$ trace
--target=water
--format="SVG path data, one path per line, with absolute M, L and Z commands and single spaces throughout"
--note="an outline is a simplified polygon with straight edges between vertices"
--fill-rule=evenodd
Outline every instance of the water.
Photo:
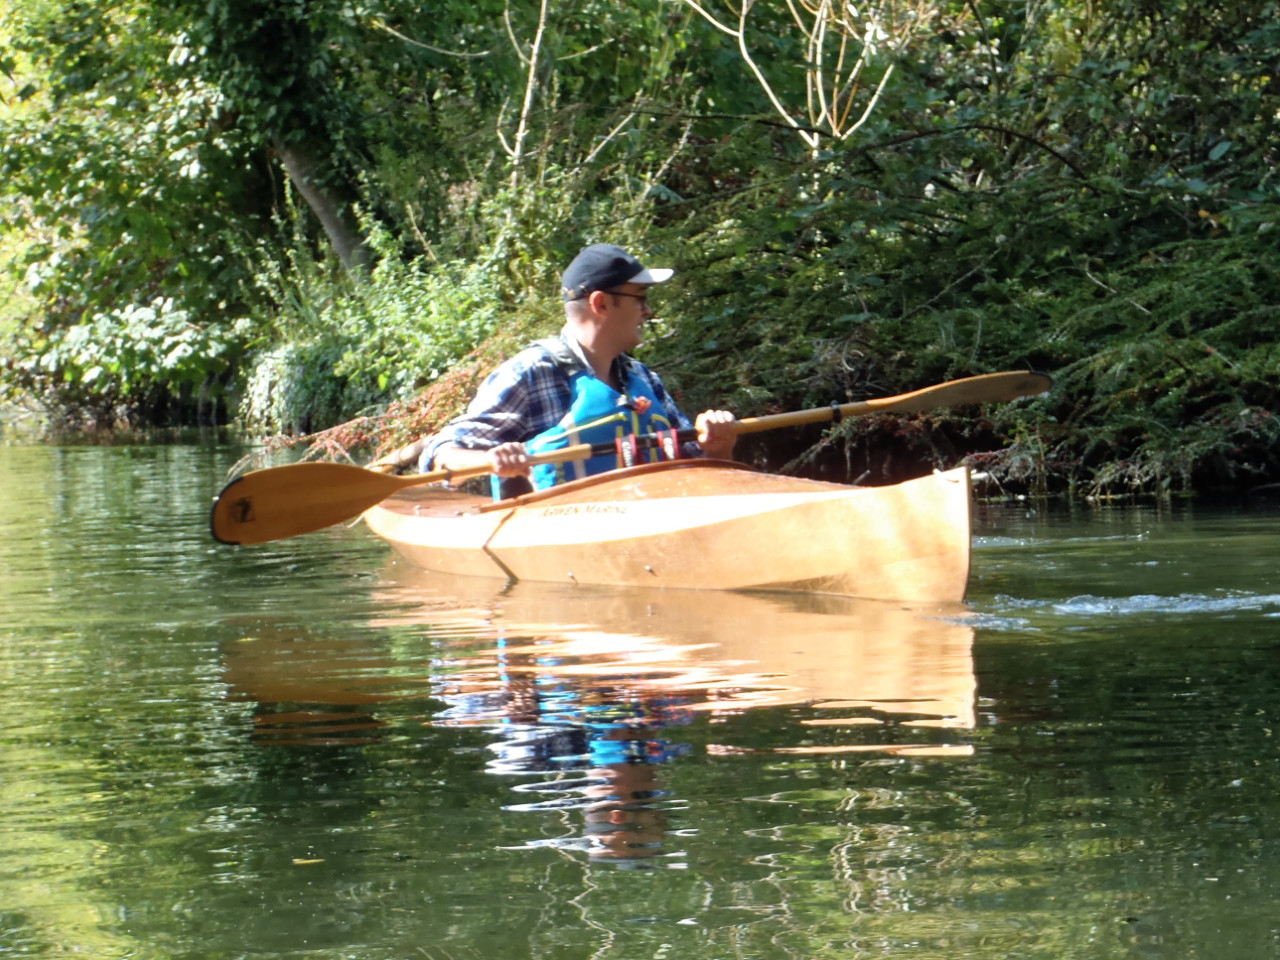
M 985 508 L 979 512 L 972 595 L 962 607 L 916 609 L 827 599 L 585 590 L 428 578 L 391 561 L 388 550 L 358 526 L 248 549 L 217 546 L 207 536 L 207 505 L 237 453 L 193 447 L 0 450 L 0 956 L 127 958 L 483 958 L 1098 957 L 1280 957 L 1280 770 L 1277 761 L 1280 516 L 1274 508 Z

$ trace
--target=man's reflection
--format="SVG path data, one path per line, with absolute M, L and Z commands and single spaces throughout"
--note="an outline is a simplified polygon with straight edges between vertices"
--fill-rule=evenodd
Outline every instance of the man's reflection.
M 553 773 L 553 778 L 519 784 L 514 788 L 518 793 L 543 795 L 545 799 L 509 805 L 506 809 L 516 811 L 577 811 L 582 815 L 582 834 L 529 842 L 528 846 L 583 850 L 594 861 L 636 867 L 663 854 L 668 812 L 676 803 L 669 790 L 664 789 L 659 778 L 660 765 L 689 751 L 689 744 L 675 743 L 661 737 L 661 728 L 690 722 L 690 715 L 672 700 L 610 702 L 610 690 L 581 691 L 593 702 L 572 704 L 556 697 L 554 715 L 544 724 L 524 723 L 505 727 L 502 739 L 489 748 L 496 754 L 489 771 L 502 774 Z
M 704 744 L 707 754 L 775 753 L 839 756 L 864 753 L 922 756 L 967 756 L 973 746 L 953 731 L 973 730 L 976 686 L 972 649 L 973 631 L 956 610 L 923 612 L 890 604 L 817 597 L 729 595 L 691 591 L 557 591 L 538 584 L 518 584 L 481 604 L 442 599 L 442 591 L 410 579 L 379 600 L 387 614 L 370 632 L 332 637 L 258 633 L 230 645 L 225 654 L 229 698 L 255 700 L 284 729 L 261 742 L 354 743 L 395 719 L 383 703 L 430 698 L 413 722 L 484 730 L 492 740 L 489 772 L 515 778 L 519 800 L 505 809 L 544 812 L 530 832 L 563 828 L 565 836 L 522 843 L 520 849 L 551 846 L 622 866 L 653 865 L 676 856 L 668 848 L 681 802 L 664 785 L 661 765 L 691 749 L 667 739 L 672 728 L 690 723 L 694 716 L 714 718 L 768 708 L 804 707 L 788 721 L 793 735 L 761 743 L 751 727 L 719 729 L 727 738 Z M 521 829 L 535 819 L 516 814 Z
M 666 810 L 658 805 L 659 799 L 669 795 L 660 788 L 654 754 L 649 747 L 658 742 L 647 738 L 644 755 L 631 755 L 617 762 L 593 768 L 592 773 L 601 779 L 584 791 L 590 802 L 584 809 L 584 836 L 589 840 L 588 853 L 593 860 L 620 862 L 644 860 L 662 854 L 667 821 Z M 617 739 L 635 741 L 652 736 L 652 729 L 616 730 Z

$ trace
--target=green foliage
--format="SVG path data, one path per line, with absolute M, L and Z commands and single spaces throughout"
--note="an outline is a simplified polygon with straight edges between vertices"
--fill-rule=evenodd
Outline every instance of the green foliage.
M 261 285 L 245 269 L 274 271 L 277 289 L 293 288 L 292 314 L 269 321 L 282 345 L 331 340 L 344 346 L 330 374 L 379 384 L 347 391 L 353 403 L 389 395 L 425 371 L 444 369 L 446 341 L 462 350 L 491 318 L 493 298 L 478 308 L 465 290 L 447 298 L 414 286 L 426 271 L 439 271 L 431 284 L 454 285 L 458 271 L 480 278 L 488 271 L 436 266 L 499 251 L 504 291 L 544 289 L 545 265 L 570 247 L 564 216 L 580 223 L 596 208 L 590 193 L 601 176 L 623 176 L 630 191 L 647 189 L 642 173 L 656 152 L 629 131 L 592 142 L 619 121 L 612 110 L 668 75 L 656 58 L 671 45 L 651 3 L 634 8 L 594 3 L 555 12 L 534 81 L 538 88 L 520 194 L 502 162 L 498 132 L 513 133 L 510 88 L 523 82 L 536 18 L 489 3 L 433 5 L 428 11 L 406 2 L 309 4 L 253 2 L 84 4 L 73 0 L 17 7 L 9 24 L 30 65 L 11 90 L 22 110 L 4 110 L 0 171 L 6 174 L 4 228 L 31 238 L 18 269 L 41 308 L 6 344 L 24 375 L 7 378 L 12 390 L 36 391 L 55 404 L 72 395 L 109 406 L 117 396 L 94 397 L 94 384 L 42 359 L 42 350 L 88 318 L 115 317 L 163 297 L 248 347 L 259 335 L 254 325 L 235 326 Z M 368 293 L 355 285 L 334 299 L 292 260 L 265 268 L 241 251 L 280 248 L 276 225 L 283 178 L 265 151 L 291 150 L 320 191 L 318 214 L 344 218 L 343 203 L 362 192 L 370 218 L 400 238 L 390 255 L 404 262 L 376 266 Z M 437 317 L 437 327 L 455 332 L 424 347 L 408 329 L 392 291 L 408 271 L 404 303 L 454 304 L 462 321 Z M 636 170 L 592 167 L 582 157 L 617 163 L 616 147 L 641 159 Z M 296 252 L 320 236 L 319 220 L 302 219 Z M 570 172 L 562 176 L 548 150 L 557 144 Z M 358 290 L 344 320 L 333 305 Z M 534 212 L 534 199 L 555 201 L 557 209 Z M 179 390 L 187 375 L 178 368 L 169 386 Z M 354 331 L 356 325 L 379 330 L 375 338 Z M 298 293 L 320 301 L 299 306 Z M 42 370 L 39 383 L 24 373 Z
M 1203 18 L 1182 9 L 1152 17 L 1121 15 L 1052 19 L 1017 27 L 1015 48 L 992 44 L 992 36 L 1013 30 L 980 4 L 940 39 L 941 69 L 921 68 L 886 100 L 885 122 L 863 143 L 829 147 L 802 161 L 778 149 L 753 179 L 729 176 L 745 158 L 736 146 L 709 146 L 699 165 L 719 197 L 686 210 L 661 237 L 685 269 L 670 312 L 684 317 L 654 351 L 671 378 L 701 399 L 718 391 L 745 413 L 885 393 L 976 372 L 1031 365 L 1055 372 L 1058 390 L 1029 416 L 998 410 L 995 421 L 958 416 L 890 436 L 875 422 L 845 426 L 842 446 L 822 443 L 811 451 L 881 472 L 892 462 L 901 470 L 962 455 L 976 444 L 1012 437 L 1002 476 L 1042 489 L 1154 491 L 1236 485 L 1277 471 L 1269 412 L 1278 409 L 1273 352 L 1261 332 L 1274 323 L 1280 273 L 1271 232 L 1280 210 L 1280 190 L 1272 175 L 1278 96 L 1265 64 L 1276 32 L 1276 3 L 1254 3 Z M 1209 82 L 1249 92 L 1205 106 L 1185 93 Z M 1194 42 L 1165 45 L 1172 29 Z
M 897 425 L 848 423 L 837 435 L 776 438 L 761 458 L 836 472 L 903 473 L 970 454 L 1010 485 L 1100 493 L 1239 485 L 1280 472 L 1269 413 L 1277 411 L 1276 353 L 1267 336 L 1280 296 L 1274 226 L 1280 214 L 1276 148 L 1280 108 L 1273 53 L 1280 41 L 1280 3 L 1260 0 L 1212 6 L 1174 2 L 923 3 L 915 26 L 880 10 L 882 34 L 835 25 L 816 47 L 800 31 L 808 13 L 778 2 L 752 6 L 741 43 L 685 3 L 570 1 L 537 4 L 226 0 L 23 4 L 13 33 L 33 83 L 13 60 L 1 155 L 8 229 L 31 239 L 22 267 L 42 310 L 11 329 L 9 387 L 92 398 L 109 371 L 145 367 L 109 329 L 161 300 L 207 335 L 169 369 L 110 382 L 118 400 L 121 384 L 211 382 L 237 392 L 245 422 L 258 430 L 311 429 L 412 394 L 446 372 L 491 332 L 552 327 L 556 272 L 583 242 L 617 240 L 678 269 L 646 353 L 688 408 L 725 404 L 745 415 L 894 392 L 965 374 L 1030 365 L 1055 373 L 1056 393 L 1029 405 Z M 813 110 L 814 57 L 839 49 L 865 61 L 839 124 Z M 323 240 L 343 217 L 372 256 L 367 271 L 339 271 Z M 311 181 L 288 192 L 278 158 L 287 151 L 310 164 Z M 119 354 L 114 367 L 86 355 L 79 328 Z M 701 6 L 735 30 L 726 5 Z M 279 215 L 299 195 L 312 207 Z
M 9 361 L 6 382 L 10 395 L 0 398 L 16 403 L 19 391 L 107 426 L 139 419 L 164 422 L 172 399 L 198 391 L 207 396 L 210 384 L 233 365 L 241 351 L 241 331 L 199 324 L 172 300 L 160 298 L 147 305 L 129 305 L 119 310 L 96 313 L 81 323 L 49 329 L 40 341 L 25 340 L 29 333 L 22 332 L 14 336 L 15 356 Z
M 188 313 L 176 308 L 172 301 L 161 299 L 148 306 L 130 306 L 116 313 L 96 314 L 90 322 L 75 325 L 52 334 L 40 357 L 40 366 L 47 372 L 60 371 L 62 380 L 68 383 L 99 384 L 100 380 L 110 383 L 110 387 L 97 386 L 98 392 L 115 391 L 123 398 L 140 387 L 176 382 L 197 383 L 227 367 L 235 343 L 191 322 Z
M 252 203 L 255 175 L 238 152 L 235 136 L 219 124 L 220 96 L 182 66 L 186 48 L 137 5 L 72 4 L 27 23 L 19 39 L 33 65 L 46 70 L 43 88 L 28 84 L 16 95 L 32 107 L 4 112 L 0 175 L 6 199 L 3 226 L 9 231 L 45 230 L 46 241 L 31 248 L 20 266 L 51 315 L 72 322 L 83 312 L 167 296 L 204 311 L 234 287 L 239 265 L 227 255 L 225 234 Z M 136 69 L 139 61 L 154 65 L 147 71 Z
M 300 236 L 284 257 L 262 256 L 256 283 L 266 334 L 247 362 L 246 390 L 238 412 L 241 422 L 254 431 L 270 433 L 306 432 L 328 427 L 353 414 L 411 397 L 491 335 L 501 315 L 505 264 L 495 253 L 478 260 L 432 263 L 422 256 L 406 257 L 399 241 L 383 228 L 372 227 L 369 235 L 379 258 L 369 273 L 353 276 L 327 260 L 317 260 Z
M 27 67 L 14 75 L 12 95 L 0 110 L 0 230 L 25 238 L 8 266 L 39 313 L 12 326 L 4 343 L 11 362 L 2 386 L 9 394 L 20 391 L 54 407 L 91 409 L 110 423 L 118 415 L 170 408 L 163 396 L 178 397 L 192 384 L 210 380 L 215 394 L 224 386 L 211 380 L 226 372 L 244 344 L 233 303 L 244 272 L 235 248 L 243 223 L 253 220 L 262 174 L 241 151 L 235 133 L 220 122 L 218 93 L 192 74 L 184 60 L 190 53 L 165 19 L 143 4 L 26 4 L 11 11 L 7 25 Z

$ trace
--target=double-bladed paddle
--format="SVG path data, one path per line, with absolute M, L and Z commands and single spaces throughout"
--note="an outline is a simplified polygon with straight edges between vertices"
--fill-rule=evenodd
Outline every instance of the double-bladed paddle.
M 352 519 L 401 489 L 417 485 L 456 480 L 488 474 L 487 466 L 452 471 L 440 470 L 401 477 L 376 472 L 358 466 L 327 462 L 306 462 L 249 472 L 229 482 L 212 502 L 211 529 L 214 539 L 227 544 L 251 544 L 291 538 Z M 949 406 L 1009 401 L 1046 392 L 1052 383 L 1047 375 L 1029 371 L 1013 371 L 976 376 L 938 384 L 901 395 L 739 420 L 732 425 L 738 435 L 875 413 L 909 413 Z M 529 457 L 530 465 L 576 461 L 614 452 L 613 442 L 601 444 L 581 444 Z M 641 449 L 661 444 L 658 434 L 636 438 Z M 677 441 L 696 440 L 697 430 L 678 431 Z

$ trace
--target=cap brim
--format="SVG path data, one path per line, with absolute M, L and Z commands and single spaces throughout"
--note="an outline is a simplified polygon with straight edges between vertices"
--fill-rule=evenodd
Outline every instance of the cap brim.
M 671 278 L 674 274 L 674 270 L 670 268 L 646 268 L 625 282 L 640 284 L 654 284 L 661 283 Z

